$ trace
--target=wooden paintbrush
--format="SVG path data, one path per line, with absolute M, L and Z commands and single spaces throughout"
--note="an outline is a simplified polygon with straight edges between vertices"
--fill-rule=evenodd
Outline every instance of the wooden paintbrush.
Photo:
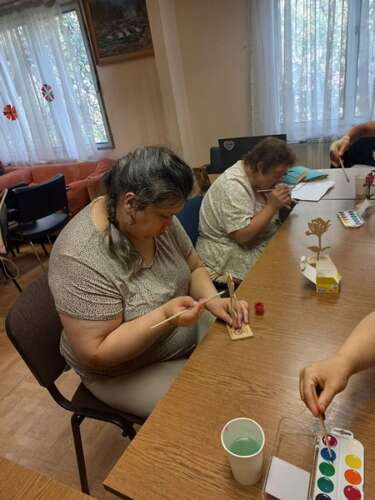
M 339 157 L 339 159 L 340 165 L 347 181 L 349 184 L 350 180 L 349 177 L 347 173 L 341 157 Z
M 185 309 L 176 313 L 170 317 L 165 319 L 162 321 L 150 327 L 152 329 L 156 328 L 180 316 L 188 311 L 190 309 Z M 201 301 L 200 304 L 203 305 L 207 303 L 211 300 L 227 292 L 224 290 L 220 292 L 219 292 L 212 296 Z
M 327 429 L 325 423 L 325 415 L 321 413 L 319 413 L 319 419 L 321 428 L 324 438 L 325 444 L 327 447 L 331 461 L 332 461 L 332 453 L 329 441 L 329 437 Z M 314 398 L 314 401 L 319 411 L 319 406 L 318 399 L 316 391 L 316 388 L 314 384 L 311 384 L 312 393 Z

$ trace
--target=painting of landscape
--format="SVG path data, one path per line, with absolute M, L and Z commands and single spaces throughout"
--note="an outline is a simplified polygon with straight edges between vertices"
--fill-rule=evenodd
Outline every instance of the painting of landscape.
M 110 63 L 129 58 L 140 57 L 150 55 L 153 53 L 152 41 L 145 0 L 83 0 L 84 8 L 97 64 Z

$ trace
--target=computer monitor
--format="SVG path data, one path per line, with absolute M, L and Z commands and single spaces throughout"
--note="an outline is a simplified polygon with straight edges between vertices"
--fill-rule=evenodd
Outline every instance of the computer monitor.
M 219 139 L 218 140 L 220 151 L 222 167 L 223 171 L 234 164 L 239 160 L 247 153 L 256 146 L 259 142 L 267 137 L 274 137 L 287 142 L 287 138 L 286 134 L 273 134 L 271 135 L 255 136 L 247 137 L 243 137 Z

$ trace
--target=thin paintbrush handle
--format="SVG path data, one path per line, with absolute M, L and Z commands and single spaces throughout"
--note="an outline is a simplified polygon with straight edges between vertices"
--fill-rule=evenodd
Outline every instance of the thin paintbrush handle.
M 348 183 L 350 182 L 350 180 L 347 173 L 345 169 L 345 167 L 341 158 L 340 156 L 339 159 L 340 165 L 342 169 Z
M 185 309 L 176 313 L 170 317 L 165 319 L 162 321 L 150 327 L 153 329 L 162 325 L 180 316 L 188 311 L 190 309 Z M 225 293 L 226 291 L 227 290 L 222 290 L 224 291 L 219 292 L 212 296 L 201 301 L 199 305 L 203 305 L 207 303 L 211 300 Z
M 323 414 L 319 412 L 319 418 L 320 423 L 323 435 L 324 435 L 325 445 L 327 446 L 329 453 L 330 458 L 332 458 L 332 454 L 331 449 L 329 442 L 328 433 L 325 423 L 324 418 L 324 414 Z M 319 406 L 318 399 L 315 386 L 314 384 L 311 384 L 312 393 L 314 398 L 315 403 L 319 411 Z
M 307 176 L 307 172 L 302 172 L 297 179 L 296 178 L 295 185 L 296 185 L 300 182 Z
M 294 185 L 296 185 L 303 180 L 306 176 L 307 175 L 306 172 L 302 172 L 297 178 L 294 183 Z M 273 191 L 274 188 L 270 188 L 266 189 L 262 189 L 256 191 L 259 193 L 262 193 L 269 192 Z

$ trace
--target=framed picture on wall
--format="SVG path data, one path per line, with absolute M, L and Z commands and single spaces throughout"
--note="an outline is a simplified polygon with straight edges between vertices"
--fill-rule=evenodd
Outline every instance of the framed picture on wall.
M 95 57 L 95 61 L 98 65 L 117 62 L 126 59 L 149 56 L 153 54 L 153 48 L 151 35 L 146 6 L 146 0 L 82 0 L 90 37 Z

